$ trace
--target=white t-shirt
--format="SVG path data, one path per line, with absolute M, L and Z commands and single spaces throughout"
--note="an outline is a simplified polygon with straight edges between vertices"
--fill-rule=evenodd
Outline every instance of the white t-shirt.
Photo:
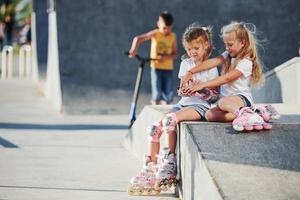
M 249 100 L 252 105 L 253 103 L 253 99 L 250 87 L 250 79 L 252 72 L 253 63 L 249 59 L 245 58 L 238 62 L 235 69 L 241 72 L 243 75 L 233 82 L 225 84 L 220 87 L 220 92 L 221 96 L 237 95 L 239 94 L 244 96 Z M 226 51 L 222 53 L 223 58 L 227 60 L 228 54 L 227 50 Z M 233 57 L 231 61 L 233 65 L 233 63 L 237 61 Z
M 193 74 L 193 79 L 196 80 L 203 82 L 205 82 L 213 79 L 217 77 L 218 77 L 218 71 L 216 67 L 209 70 Z M 210 107 L 210 104 L 206 101 L 196 96 L 190 96 L 188 97 L 182 97 L 180 101 L 178 103 L 185 106 L 188 105 L 196 104 L 200 104 L 208 108 Z M 178 78 L 181 78 L 186 75 L 187 72 L 192 68 L 196 66 L 196 65 L 193 59 L 191 58 L 187 58 L 189 59 L 185 59 L 181 62 L 180 69 L 178 74 Z

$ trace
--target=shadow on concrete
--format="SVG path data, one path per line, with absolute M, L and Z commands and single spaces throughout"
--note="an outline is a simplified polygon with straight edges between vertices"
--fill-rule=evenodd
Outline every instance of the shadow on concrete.
M 128 192 L 124 190 L 110 189 L 112 190 L 104 189 L 94 189 L 78 188 L 68 188 L 52 187 L 47 187 L 31 186 L 10 186 L 0 185 L 0 188 L 7 188 L 24 189 L 34 189 L 51 190 L 55 190 L 72 191 L 81 191 L 98 192 Z
M 5 139 L 1 137 L 0 138 L 0 145 L 6 148 L 18 148 L 20 147 L 16 145 Z
M 32 129 L 41 130 L 39 129 L 48 130 L 123 130 L 128 129 L 128 125 L 123 125 L 99 124 L 35 124 L 17 123 L 0 123 L 0 129 Z
M 52 187 L 48 187 L 30 186 L 12 186 L 0 185 L 0 188 L 5 188 L 22 189 L 26 189 L 43 190 L 53 190 L 70 191 L 79 191 L 96 192 L 113 192 L 126 193 L 127 195 L 127 191 L 126 190 L 110 189 L 96 189 L 78 188 L 68 188 Z M 174 197 L 174 194 L 165 193 L 167 194 L 165 194 L 161 193 L 158 195 L 156 196 L 163 197 Z M 156 195 L 143 195 L 143 197 L 150 196 L 152 197 Z

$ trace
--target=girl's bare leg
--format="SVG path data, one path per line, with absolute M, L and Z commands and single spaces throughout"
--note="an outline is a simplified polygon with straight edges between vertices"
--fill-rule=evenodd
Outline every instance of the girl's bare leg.
M 201 118 L 200 114 L 195 110 L 191 108 L 183 108 L 183 109 L 176 112 L 177 121 L 178 123 L 182 121 L 193 121 L 200 120 Z M 176 132 L 171 132 L 173 133 L 168 133 L 168 146 L 170 150 L 170 153 L 175 153 L 176 146 L 177 142 L 177 136 Z
M 150 153 L 151 161 L 155 161 L 156 162 L 157 160 L 156 155 L 159 154 L 160 146 L 160 142 L 151 142 L 150 145 Z
M 234 120 L 236 116 L 235 115 L 235 111 L 244 106 L 244 103 L 240 97 L 236 96 L 228 96 L 221 99 L 220 99 L 217 106 L 209 110 L 206 114 L 206 118 L 208 121 L 225 122 L 229 122 Z

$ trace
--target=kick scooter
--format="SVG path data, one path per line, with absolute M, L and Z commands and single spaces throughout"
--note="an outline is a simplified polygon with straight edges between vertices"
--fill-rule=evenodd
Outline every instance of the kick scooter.
M 130 110 L 129 119 L 129 127 L 130 129 L 136 119 L 136 110 L 137 102 L 139 94 L 140 89 L 140 85 L 142 78 L 142 76 L 145 64 L 155 59 L 149 58 L 145 58 L 138 55 L 134 55 L 136 56 L 134 58 L 138 60 L 140 63 L 138 69 L 138 71 L 135 85 L 133 97 Z M 128 50 L 123 53 L 128 56 L 129 54 Z

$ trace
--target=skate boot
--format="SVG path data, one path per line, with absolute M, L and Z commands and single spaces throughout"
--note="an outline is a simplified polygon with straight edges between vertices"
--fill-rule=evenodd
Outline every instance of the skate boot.
M 179 87 L 177 91 L 179 97 L 180 96 L 184 97 L 191 96 L 197 96 L 204 100 L 210 102 L 208 103 L 212 103 L 216 102 L 219 99 L 219 95 L 217 91 L 215 90 L 213 90 L 206 88 L 192 94 L 193 95 L 188 95 L 181 89 Z
M 173 186 L 175 187 L 177 184 L 177 180 L 176 178 L 177 172 L 176 155 L 173 153 L 169 154 L 169 150 L 167 148 L 167 153 L 164 154 L 161 162 L 159 165 L 158 171 L 156 175 L 156 179 L 155 188 L 158 190 L 162 190 L 166 191 L 167 190 Z
M 252 108 L 248 107 L 244 107 L 238 111 L 237 116 L 237 117 L 232 123 L 234 130 L 239 131 L 244 131 L 259 130 L 266 129 L 268 130 L 272 128 L 272 125 L 268 123 L 264 122 L 263 118 L 256 113 Z
M 145 159 L 143 169 L 135 176 L 130 180 L 130 185 L 128 188 L 128 194 L 131 195 L 152 195 L 159 194 L 161 190 L 159 189 L 155 189 L 156 178 L 157 168 L 157 164 L 154 162 L 150 161 L 150 156 L 146 156 Z
M 264 105 L 259 107 L 255 109 L 255 113 L 256 112 L 263 118 L 265 122 L 269 122 L 271 120 L 276 120 L 280 118 L 280 115 L 274 107 L 270 104 L 266 105 Z
M 161 121 L 157 121 L 159 122 L 156 122 L 147 128 L 147 132 L 149 135 L 151 141 L 158 142 L 160 138 L 160 137 L 162 134 L 162 126 Z
M 162 129 L 163 133 L 167 133 L 174 132 L 176 131 L 177 121 L 176 114 L 174 113 L 171 113 L 167 114 L 165 118 L 162 121 Z

